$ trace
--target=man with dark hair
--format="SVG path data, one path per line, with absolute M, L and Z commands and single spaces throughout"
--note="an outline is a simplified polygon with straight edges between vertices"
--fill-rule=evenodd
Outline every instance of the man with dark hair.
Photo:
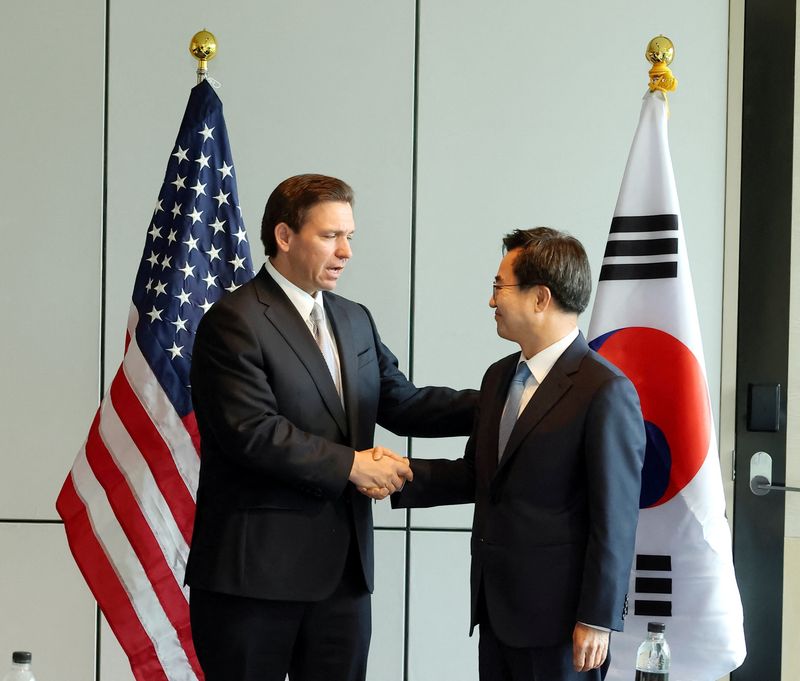
M 522 349 L 490 366 L 483 379 L 476 422 L 462 460 L 412 460 L 413 480 L 391 499 L 395 506 L 416 507 L 475 502 L 472 536 L 471 625 L 480 627 L 479 670 L 481 681 L 560 681 L 601 678 L 605 675 L 610 630 L 622 630 L 635 537 L 645 436 L 637 393 L 628 378 L 589 348 L 577 326 L 578 315 L 586 309 L 591 291 L 591 272 L 581 242 L 554 229 L 540 228 L 515 231 L 504 239 L 505 252 L 493 284 L 489 306 L 494 308 L 498 335 L 519 344 Z
M 218 301 L 201 320 L 195 341 L 191 376 L 193 401 L 203 444 L 195 524 L 185 580 L 191 587 L 190 609 L 193 641 L 207 681 L 284 681 L 287 674 L 292 681 L 364 681 L 370 634 L 370 595 L 373 585 L 373 547 L 371 501 L 355 488 L 379 488 L 378 497 L 388 495 L 413 477 L 406 459 L 372 444 L 376 422 L 400 435 L 428 437 L 468 434 L 477 400 L 475 391 L 414 387 L 399 370 L 397 359 L 382 343 L 368 309 L 332 293 L 349 258 L 353 234 L 352 191 L 345 182 L 321 175 L 301 175 L 283 181 L 268 199 L 261 230 L 268 261 L 252 281 Z

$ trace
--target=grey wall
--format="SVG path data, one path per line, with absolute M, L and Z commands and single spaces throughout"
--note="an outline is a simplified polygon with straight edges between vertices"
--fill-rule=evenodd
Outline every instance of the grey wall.
M 442 0 L 376 2 L 372 0 L 215 3 L 78 0 L 65 6 L 50 0 L 6 0 L 5 33 L 15 65 L 6 69 L 0 127 L 6 134 L 0 177 L 5 284 L 2 288 L 0 487 L 0 659 L 16 648 L 33 649 L 38 677 L 66 681 L 92 678 L 95 663 L 94 604 L 69 554 L 54 508 L 55 497 L 84 438 L 100 396 L 101 347 L 107 379 L 120 362 L 129 297 L 148 222 L 195 73 L 187 48 L 190 36 L 204 26 L 216 34 L 221 50 L 210 66 L 225 107 L 245 225 L 257 254 L 260 217 L 267 194 L 281 179 L 297 172 L 320 171 L 348 179 L 357 192 L 355 255 L 340 289 L 371 307 L 385 340 L 418 382 L 476 387 L 486 365 L 515 348 L 497 338 L 487 304 L 502 234 L 515 227 L 547 224 L 569 230 L 583 240 L 597 272 L 647 77 L 643 51 L 649 38 L 663 32 L 675 41 L 679 91 L 671 96 L 671 145 L 695 283 L 715 414 L 719 390 L 725 161 L 727 3 L 675 0 L 663 14 L 638 1 L 577 2 Z M 466 637 L 469 507 L 403 512 L 376 505 L 378 580 L 370 680 L 401 680 L 406 649 L 409 679 L 476 679 L 476 641 Z M 101 626 L 100 679 L 124 681 L 132 676 L 106 625 Z M 459 456 L 464 441 L 412 442 L 416 456 Z M 407 442 L 381 432 L 380 442 L 405 452 Z M 103 211 L 107 213 L 107 241 L 101 243 Z M 103 245 L 108 253 L 105 274 L 100 267 Z

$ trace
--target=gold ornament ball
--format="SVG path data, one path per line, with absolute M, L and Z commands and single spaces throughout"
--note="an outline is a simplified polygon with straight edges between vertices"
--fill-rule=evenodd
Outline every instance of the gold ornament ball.
M 645 55 L 648 62 L 652 64 L 661 63 L 668 65 L 673 61 L 674 55 L 674 45 L 670 39 L 662 35 L 654 38 L 650 41 L 646 49 Z
M 213 59 L 216 54 L 217 48 L 216 40 L 213 34 L 205 30 L 197 33 L 192 37 L 189 48 L 190 53 L 197 59 L 201 61 L 207 61 Z

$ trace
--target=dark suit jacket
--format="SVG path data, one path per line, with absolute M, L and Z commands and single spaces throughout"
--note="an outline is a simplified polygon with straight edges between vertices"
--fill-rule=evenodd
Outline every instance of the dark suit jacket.
M 500 640 L 513 647 L 551 646 L 569 641 L 576 621 L 621 631 L 635 538 L 645 437 L 638 396 L 632 384 L 620 371 L 589 349 L 581 334 L 559 358 L 518 419 L 499 466 L 497 460 L 499 421 L 520 353 L 506 357 L 488 368 L 481 387 L 478 416 L 462 460 L 412 460 L 414 479 L 393 497 L 393 505 L 409 507 L 475 502 L 472 541 L 472 627 L 477 623 L 478 589 L 483 588 L 490 621 Z
M 400 435 L 447 436 L 469 433 L 477 399 L 475 391 L 455 391 L 448 388 L 415 388 L 398 369 L 397 360 L 381 341 L 367 308 L 331 293 L 323 293 L 326 312 L 334 331 L 340 360 L 345 404 L 344 410 L 327 366 L 303 318 L 264 268 L 252 281 L 219 301 L 207 312 L 198 328 L 192 359 L 192 396 L 202 441 L 201 464 L 194 531 L 185 580 L 193 587 L 237 595 L 269 599 L 315 601 L 330 595 L 340 581 L 352 536 L 356 540 L 366 586 L 373 589 L 373 549 L 371 501 L 357 492 L 348 479 L 355 451 L 372 447 L 376 422 Z

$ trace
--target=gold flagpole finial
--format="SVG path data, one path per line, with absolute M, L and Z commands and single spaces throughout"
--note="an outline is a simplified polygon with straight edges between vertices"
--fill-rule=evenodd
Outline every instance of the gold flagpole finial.
M 208 67 L 208 62 L 216 56 L 217 48 L 217 44 L 214 35 L 204 29 L 193 36 L 190 42 L 189 51 L 198 61 L 197 72 L 197 82 L 198 84 L 207 77 Z
M 646 59 L 653 65 L 649 72 L 649 87 L 651 91 L 660 90 L 664 92 L 673 91 L 677 88 L 677 80 L 673 75 L 669 67 L 674 57 L 674 46 L 671 40 L 660 34 L 649 42 L 645 52 Z

